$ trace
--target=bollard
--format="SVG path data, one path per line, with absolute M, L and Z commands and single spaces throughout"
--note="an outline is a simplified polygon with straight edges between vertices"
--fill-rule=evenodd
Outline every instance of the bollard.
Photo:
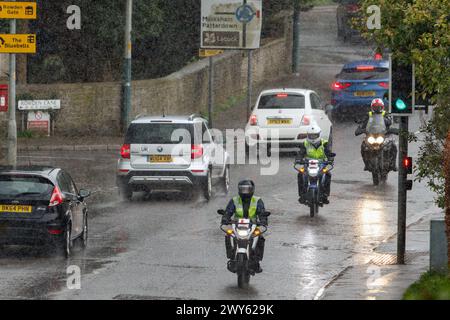
M 447 242 L 445 220 L 443 219 L 435 219 L 431 220 L 430 225 L 430 271 L 445 274 L 447 274 L 448 270 L 447 246 Z

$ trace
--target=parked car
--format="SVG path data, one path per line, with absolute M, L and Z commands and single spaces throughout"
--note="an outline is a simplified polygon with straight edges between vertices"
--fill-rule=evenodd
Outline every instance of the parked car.
M 326 105 L 315 91 L 304 89 L 274 89 L 262 91 L 260 94 L 245 129 L 245 135 L 247 150 L 256 141 L 260 144 L 268 144 L 269 149 L 272 144 L 276 143 L 281 148 L 295 148 L 305 141 L 307 134 L 308 127 L 314 124 L 319 125 L 322 131 L 322 138 L 327 139 L 332 145 L 332 124 L 327 115 L 332 106 Z M 274 139 L 275 134 L 274 130 L 277 130 L 278 138 Z
M 138 118 L 131 123 L 127 131 L 124 143 L 121 149 L 121 156 L 118 161 L 117 182 L 120 194 L 126 199 L 131 200 L 133 192 L 140 191 L 150 192 L 156 190 L 165 190 L 170 189 L 182 191 L 189 190 L 190 194 L 196 189 L 201 189 L 207 201 L 211 198 L 213 190 L 213 180 L 219 180 L 225 192 L 228 192 L 230 180 L 229 156 L 221 144 L 212 135 L 205 119 L 197 115 L 189 116 L 166 116 L 144 117 Z
M 30 166 L 16 168 L 0 167 L 0 245 L 50 245 L 62 251 L 66 257 L 70 257 L 74 241 L 79 241 L 83 249 L 87 246 L 88 236 L 88 209 L 84 200 L 91 194 L 86 190 L 78 190 L 70 175 L 65 171 L 59 168 Z
M 337 10 L 337 34 L 338 38 L 343 40 L 344 42 L 350 40 L 352 37 L 359 36 L 359 32 L 352 27 L 352 19 L 356 17 L 358 12 L 360 9 L 360 0 L 334 0 L 339 3 Z
M 344 65 L 342 71 L 336 75 L 335 82 L 332 83 L 331 103 L 333 106 L 332 113 L 332 117 L 337 120 L 348 116 L 355 117 L 359 117 L 366 114 L 369 110 L 371 101 L 376 98 L 380 98 L 384 100 L 386 107 L 388 104 L 389 77 L 389 61 L 378 59 L 368 60 L 355 61 Z

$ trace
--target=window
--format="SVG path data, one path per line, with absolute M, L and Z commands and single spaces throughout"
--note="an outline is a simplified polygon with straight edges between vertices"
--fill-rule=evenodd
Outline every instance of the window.
M 322 109 L 322 102 L 321 100 L 316 94 L 312 93 L 310 97 L 311 99 L 311 103 L 312 109 Z
M 305 98 L 303 95 L 295 94 L 272 94 L 270 95 L 265 95 L 261 97 L 259 102 L 258 109 L 305 109 Z
M 0 177 L 0 199 L 34 199 L 36 198 L 44 200 L 50 200 L 51 195 L 54 187 L 52 183 L 48 180 L 42 177 L 33 176 L 5 175 Z
M 190 144 L 192 139 L 192 125 L 188 124 L 166 123 L 152 123 L 148 124 L 142 123 L 144 124 L 132 124 L 128 130 L 125 141 L 126 144 L 178 144 L 184 142 Z
M 209 131 L 208 128 L 207 128 L 205 123 L 203 123 L 202 126 L 202 131 L 203 143 L 211 143 L 211 136 Z

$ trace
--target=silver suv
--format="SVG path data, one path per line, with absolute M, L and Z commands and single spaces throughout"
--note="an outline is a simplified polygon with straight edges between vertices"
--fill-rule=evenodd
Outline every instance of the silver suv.
M 212 197 L 213 187 L 213 179 L 219 180 L 224 191 L 228 192 L 230 181 L 229 155 L 224 149 L 222 143 L 216 142 L 209 129 L 205 119 L 197 115 L 179 116 L 139 117 L 131 123 L 127 131 L 124 144 L 121 149 L 121 157 L 118 162 L 117 181 L 119 192 L 125 199 L 131 200 L 134 191 L 144 191 L 149 193 L 154 190 L 176 190 L 183 191 L 188 190 L 191 195 L 194 189 L 200 189 L 208 201 Z

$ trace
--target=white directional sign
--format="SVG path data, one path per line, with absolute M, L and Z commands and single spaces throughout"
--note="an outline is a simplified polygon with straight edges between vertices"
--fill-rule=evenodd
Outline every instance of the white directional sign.
M 18 109 L 21 110 L 56 110 L 61 109 L 61 104 L 60 100 L 21 100 L 18 105 Z
M 201 17 L 201 48 L 208 49 L 256 49 L 260 47 L 260 42 L 262 22 L 262 0 L 202 0 Z

